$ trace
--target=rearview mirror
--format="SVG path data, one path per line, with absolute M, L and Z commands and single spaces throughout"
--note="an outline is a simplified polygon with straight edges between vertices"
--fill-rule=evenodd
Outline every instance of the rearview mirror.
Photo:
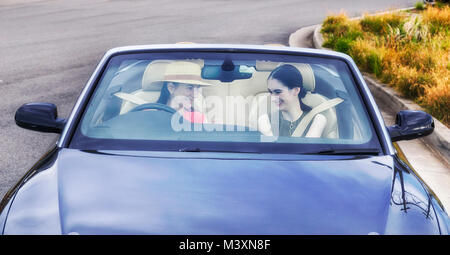
M 15 121 L 17 125 L 23 128 L 42 132 L 55 133 L 61 133 L 63 128 L 65 124 L 65 119 L 57 119 L 57 109 L 55 105 L 50 103 L 29 103 L 21 106 L 16 112 L 15 117 Z
M 249 65 L 240 64 L 234 63 L 231 59 L 227 58 L 221 63 L 214 63 L 206 62 L 203 67 L 201 75 L 203 79 L 212 80 L 218 80 L 222 82 L 231 82 L 235 80 L 244 79 L 248 79 L 252 77 L 253 72 L 255 72 L 254 64 L 248 63 Z
M 432 133 L 434 129 L 434 121 L 432 116 L 422 111 L 417 111 L 405 110 L 397 113 L 395 125 L 389 126 L 387 128 L 389 132 L 392 142 L 403 140 L 409 140 L 421 137 L 426 136 Z

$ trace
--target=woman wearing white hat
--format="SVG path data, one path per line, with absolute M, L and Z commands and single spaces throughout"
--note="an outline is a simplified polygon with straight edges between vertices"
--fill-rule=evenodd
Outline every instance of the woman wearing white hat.
M 157 103 L 166 104 L 177 111 L 186 119 L 194 123 L 203 123 L 207 120 L 203 113 L 194 111 L 194 101 L 196 98 L 201 96 L 201 86 L 211 86 L 211 84 L 204 82 L 201 77 L 201 66 L 197 63 L 185 61 L 175 61 L 167 65 L 164 77 L 161 81 L 164 82 L 159 99 L 158 99 Z

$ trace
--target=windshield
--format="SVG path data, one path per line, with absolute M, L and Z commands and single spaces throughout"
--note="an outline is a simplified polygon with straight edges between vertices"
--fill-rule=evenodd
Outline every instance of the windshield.
M 379 144 L 347 64 L 341 60 L 315 57 L 292 55 L 227 52 L 160 52 L 156 53 L 126 54 L 112 57 L 98 82 L 69 147 L 81 149 L 160 150 L 191 151 L 264 152 L 275 153 L 307 153 L 339 149 L 353 149 L 379 151 Z

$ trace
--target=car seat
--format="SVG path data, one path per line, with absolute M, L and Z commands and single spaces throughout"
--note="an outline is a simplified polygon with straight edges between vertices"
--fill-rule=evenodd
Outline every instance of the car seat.
M 338 138 L 339 134 L 338 129 L 335 105 L 329 106 L 331 104 L 339 104 L 343 99 L 338 98 L 333 101 L 321 94 L 315 93 L 316 83 L 313 69 L 309 64 L 299 63 L 289 63 L 297 68 L 302 75 L 304 89 L 308 90 L 302 102 L 313 109 L 322 104 L 322 108 L 327 105 L 326 110 L 319 112 L 326 117 L 327 123 L 322 134 L 322 137 L 327 138 Z M 252 117 L 250 126 L 259 130 L 264 134 L 271 134 L 267 131 L 269 123 L 266 122 L 269 120 L 268 115 L 275 109 L 270 100 L 270 95 L 267 91 L 267 84 L 265 90 L 256 92 L 256 96 L 251 105 L 252 105 L 250 112 L 255 117 Z M 272 66 L 267 62 L 257 63 L 257 70 L 271 71 L 281 64 L 273 65 Z
M 166 68 L 169 63 L 174 62 L 171 60 L 154 60 L 148 64 L 142 76 L 142 88 L 131 93 L 119 92 L 113 94 L 123 100 L 119 114 L 123 114 L 128 112 L 137 106 L 142 104 L 149 103 L 156 103 L 160 97 L 161 91 L 163 84 L 162 82 Z M 203 98 L 196 98 L 194 102 L 194 108 L 198 111 L 203 111 Z

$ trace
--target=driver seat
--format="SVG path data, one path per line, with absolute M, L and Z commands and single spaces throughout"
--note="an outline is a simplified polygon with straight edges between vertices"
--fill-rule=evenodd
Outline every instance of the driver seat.
M 164 76 L 166 68 L 168 64 L 174 62 L 171 60 L 154 60 L 148 64 L 143 74 L 142 79 L 142 89 L 137 90 L 131 93 L 118 92 L 113 94 L 123 100 L 119 114 L 124 114 L 128 112 L 137 106 L 142 104 L 149 103 L 156 103 L 160 96 L 163 83 L 162 81 Z M 202 98 L 197 98 L 194 102 L 194 109 L 202 109 L 201 105 L 203 105 Z

